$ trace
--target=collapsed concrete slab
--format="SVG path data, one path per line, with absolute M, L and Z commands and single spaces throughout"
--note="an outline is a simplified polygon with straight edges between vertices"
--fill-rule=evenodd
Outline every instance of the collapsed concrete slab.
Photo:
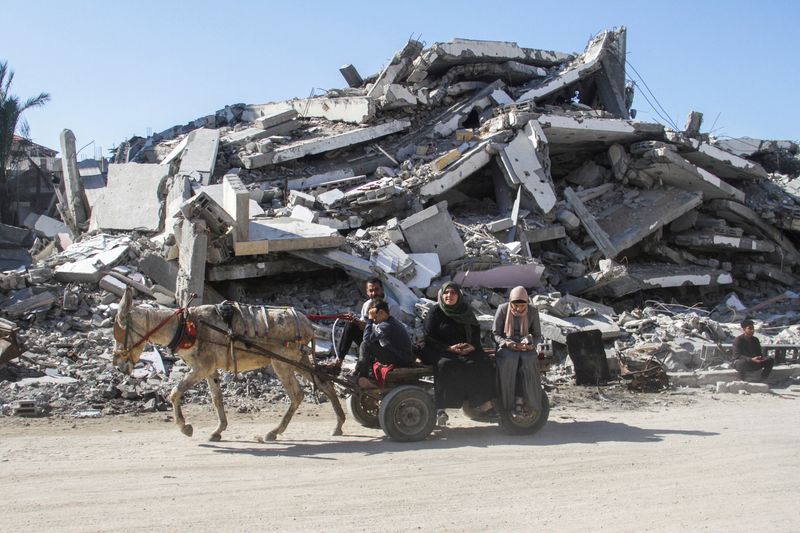
M 484 270 L 474 270 L 460 271 L 454 274 L 453 280 L 464 287 L 499 288 L 508 289 L 518 286 L 541 287 L 541 277 L 545 269 L 544 265 L 533 263 L 527 264 L 504 265 Z
M 155 164 L 124 163 L 126 164 L 109 164 L 108 182 L 102 193 L 102 197 L 96 202 L 91 217 L 90 229 L 158 232 L 161 227 L 162 212 L 159 191 L 160 186 L 169 174 L 169 167 Z
M 242 161 L 247 169 L 252 169 L 299 159 L 305 157 L 351 146 L 366 142 L 402 131 L 410 127 L 411 122 L 406 120 L 397 120 L 375 126 L 352 130 L 344 133 L 321 138 L 305 140 L 290 144 L 268 153 L 255 154 L 242 156 Z
M 546 137 L 538 123 L 530 120 L 525 128 L 517 133 L 516 137 L 500 151 L 501 168 L 512 186 L 521 186 L 529 193 L 543 214 L 549 213 L 556 204 L 557 199 L 549 169 L 550 164 Z
M 551 154 L 558 154 L 583 150 L 590 151 L 603 151 L 614 143 L 627 144 L 637 141 L 660 139 L 664 137 L 664 127 L 659 124 L 620 119 L 600 118 L 574 117 L 550 114 L 542 114 L 537 120 L 541 126 L 548 142 L 548 147 Z
M 549 67 L 561 64 L 574 58 L 571 54 L 553 51 L 524 48 L 513 42 L 472 40 L 470 39 L 455 39 L 446 43 L 435 43 L 414 61 L 413 70 L 408 77 L 408 81 L 414 83 L 422 82 L 429 76 L 442 73 L 454 66 L 464 64 L 514 61 L 525 64 L 543 67 Z
M 769 238 L 783 250 L 776 262 L 781 263 L 785 261 L 797 265 L 800 261 L 800 253 L 788 237 L 778 229 L 766 222 L 750 208 L 739 203 L 729 200 L 714 200 L 708 203 L 708 208 L 722 218 L 736 225 L 747 229 L 752 233 Z
M 632 171 L 644 173 L 655 180 L 683 189 L 702 192 L 705 200 L 726 199 L 744 202 L 745 193 L 723 181 L 715 175 L 689 162 L 680 155 L 671 150 L 660 148 L 646 151 L 639 159 L 634 159 L 630 167 Z
M 446 171 L 436 174 L 420 187 L 419 194 L 425 199 L 434 197 L 451 189 L 459 184 L 489 163 L 494 156 L 489 150 L 492 143 L 501 142 L 509 137 L 508 132 L 499 132 L 488 137 L 463 154 L 459 154 L 457 150 L 450 151 L 454 156 L 443 162 L 442 166 Z
M 108 235 L 100 234 L 86 241 L 72 245 L 60 255 L 68 261 L 57 266 L 54 270 L 55 279 L 62 282 L 98 283 L 106 271 L 120 263 L 127 255 L 130 249 L 128 237 L 120 238 L 114 238 Z
M 402 81 L 407 75 L 411 68 L 412 63 L 419 55 L 423 48 L 422 42 L 414 40 L 409 40 L 406 44 L 381 71 L 367 93 L 367 97 L 376 98 L 384 96 L 388 87 L 398 81 Z
M 102 195 L 102 192 L 106 185 L 106 182 L 99 162 L 93 159 L 89 159 L 78 162 L 78 170 L 82 184 L 83 189 L 87 203 L 88 210 L 91 211 L 98 200 Z
M 596 330 L 600 331 L 601 335 L 604 340 L 612 340 L 619 337 L 621 333 L 619 326 L 610 319 L 604 316 L 584 317 L 557 317 L 546 313 L 540 312 L 539 314 L 542 331 L 544 337 L 564 345 L 567 345 L 567 335 L 577 332 Z
M 288 101 L 246 106 L 242 114 L 242 120 L 254 122 L 263 117 L 275 115 L 293 110 L 301 117 L 313 117 L 358 124 L 369 122 L 375 116 L 376 108 L 374 100 L 368 97 L 342 97 L 334 98 L 322 97 L 303 99 L 296 99 Z
M 182 175 L 188 176 L 205 185 L 209 184 L 214 171 L 220 139 L 220 131 L 215 129 L 201 128 L 189 133 L 186 147 L 182 152 L 180 165 L 178 173 Z
M 763 178 L 767 178 L 767 173 L 762 166 L 709 143 L 698 139 L 688 138 L 674 132 L 666 135 L 670 141 L 677 144 L 681 150 L 681 154 L 684 158 L 697 166 L 707 170 L 715 175 L 725 179 L 738 180 L 745 180 Z
M 733 283 L 733 278 L 730 272 L 712 268 L 690 265 L 635 264 L 627 267 L 626 274 L 597 285 L 585 293 L 617 298 L 643 290 L 654 289 L 664 289 L 689 286 L 704 287 L 726 285 Z
M 617 254 L 633 246 L 657 230 L 689 211 L 700 205 L 702 201 L 702 193 L 673 188 L 666 188 L 641 191 L 635 204 L 618 204 L 612 211 L 597 219 L 597 224 L 608 236 L 612 247 L 609 252 L 616 251 Z
M 505 84 L 499 79 L 479 91 L 465 101 L 454 105 L 439 117 L 433 127 L 433 132 L 440 137 L 447 137 L 453 134 L 457 130 L 462 127 L 467 118 L 476 110 L 480 112 L 487 108 L 492 106 L 494 101 L 492 97 L 497 91 L 504 88 Z
M 412 252 L 417 253 L 437 253 L 442 266 L 465 255 L 466 249 L 447 209 L 447 201 L 442 201 L 399 222 L 402 233 Z
M 710 233 L 691 232 L 679 233 L 672 238 L 675 244 L 692 249 L 706 251 L 728 251 L 749 252 L 770 253 L 775 251 L 776 247 L 773 243 L 769 241 L 733 236 Z
M 323 225 L 306 222 L 290 218 L 252 219 L 249 226 L 249 240 L 244 242 L 236 242 L 233 247 L 236 256 L 265 254 L 276 252 L 323 248 L 334 248 L 343 245 L 346 240 L 334 229 Z
M 617 32 L 606 31 L 594 38 L 587 47 L 585 52 L 573 60 L 552 78 L 545 81 L 534 88 L 524 93 L 517 99 L 518 103 L 532 100 L 536 101 L 559 91 L 588 77 L 603 67 L 602 60 L 606 54 L 610 53 L 613 44 L 621 33 L 624 37 L 624 28 Z

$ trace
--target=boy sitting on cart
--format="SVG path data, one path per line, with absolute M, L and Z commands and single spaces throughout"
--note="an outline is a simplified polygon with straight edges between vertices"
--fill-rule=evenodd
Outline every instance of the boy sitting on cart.
M 390 314 L 389 305 L 384 299 L 373 299 L 369 305 L 362 343 L 359 348 L 359 357 L 355 367 L 354 376 L 358 385 L 363 388 L 374 388 L 374 384 L 368 378 L 370 370 L 376 361 L 384 365 L 392 365 L 396 367 L 409 367 L 413 365 L 415 357 L 412 351 L 412 345 L 410 337 L 404 325 Z

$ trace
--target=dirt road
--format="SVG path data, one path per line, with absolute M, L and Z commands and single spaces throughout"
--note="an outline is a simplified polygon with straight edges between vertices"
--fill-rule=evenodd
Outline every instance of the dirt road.
M 507 437 L 494 426 L 478 424 L 452 412 L 451 426 L 421 443 L 400 444 L 386 441 L 380 431 L 365 429 L 348 419 L 344 437 L 328 437 L 335 423 L 328 406 L 305 405 L 277 443 L 257 444 L 253 435 L 263 435 L 277 420 L 278 413 L 230 414 L 230 427 L 219 444 L 205 441 L 214 424 L 207 407 L 189 406 L 186 417 L 196 425 L 193 439 L 182 436 L 164 414 L 91 420 L 31 420 L 28 425 L 8 417 L 0 418 L 0 492 L 3 502 L 3 531 L 272 531 L 406 531 L 798 531 L 800 524 L 797 495 L 800 476 L 800 400 L 788 388 L 785 395 L 717 396 L 704 392 L 688 393 L 689 401 L 660 400 L 634 411 L 617 401 L 601 401 L 591 410 L 567 403 L 555 406 L 548 425 L 534 437 Z

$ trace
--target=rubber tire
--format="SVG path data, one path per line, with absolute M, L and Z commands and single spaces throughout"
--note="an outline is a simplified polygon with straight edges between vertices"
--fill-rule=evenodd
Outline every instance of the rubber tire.
M 364 427 L 371 428 L 380 428 L 379 415 L 379 411 L 380 405 L 376 403 L 373 399 L 366 395 L 351 394 L 347 399 L 347 405 L 348 411 L 352 418 Z
M 547 394 L 543 392 L 542 410 L 538 417 L 527 420 L 521 420 L 514 416 L 513 413 L 500 411 L 500 426 L 507 434 L 518 435 L 529 435 L 535 433 L 543 427 L 547 421 L 550 409 L 549 400 Z
M 392 440 L 402 442 L 413 442 L 423 440 L 431 433 L 435 423 L 435 405 L 431 394 L 418 386 L 410 385 L 404 385 L 393 389 L 382 399 L 379 411 L 379 423 L 386 436 Z

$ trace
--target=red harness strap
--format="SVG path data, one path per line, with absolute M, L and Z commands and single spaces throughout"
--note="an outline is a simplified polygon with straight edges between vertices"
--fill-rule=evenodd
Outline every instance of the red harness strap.
M 330 315 L 305 314 L 305 315 L 309 320 L 314 321 L 328 320 L 337 319 L 344 319 L 348 316 L 344 314 Z
M 145 342 L 155 333 L 163 327 L 172 319 L 185 311 L 185 308 L 179 308 L 172 314 L 167 317 L 163 320 L 154 328 L 145 334 L 142 338 L 129 348 L 126 349 L 132 350 Z M 128 324 L 126 324 L 126 329 L 127 331 Z M 128 314 L 128 321 L 130 320 Z

